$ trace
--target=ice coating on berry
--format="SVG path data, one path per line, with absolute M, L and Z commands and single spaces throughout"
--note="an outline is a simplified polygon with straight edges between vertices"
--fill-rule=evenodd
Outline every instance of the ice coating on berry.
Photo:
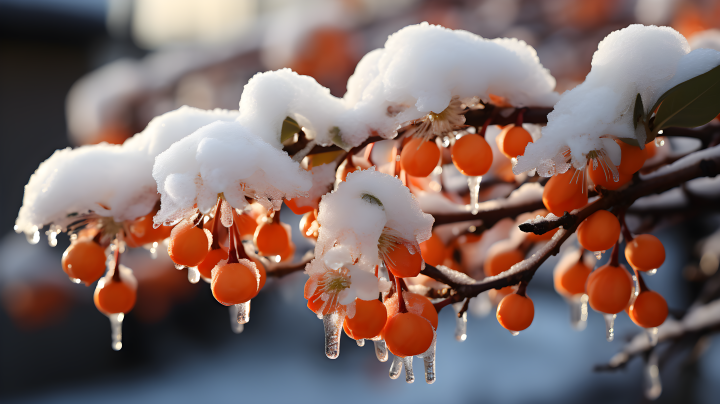
M 29 234 L 50 223 L 60 226 L 61 230 L 72 221 L 76 221 L 77 217 L 67 218 L 72 213 L 85 214 L 91 212 L 100 216 L 111 217 L 116 221 L 131 220 L 149 213 L 157 202 L 156 184 L 152 176 L 152 167 L 156 156 L 172 144 L 204 126 L 216 121 L 232 121 L 238 116 L 236 111 L 217 110 L 207 111 L 185 106 L 154 118 L 142 132 L 134 136 L 121 145 L 99 144 L 59 150 L 39 166 L 26 185 L 23 203 L 16 221 L 17 231 Z
M 250 132 L 248 128 L 237 122 L 216 122 L 204 127 L 174 144 L 158 156 L 152 171 L 161 197 L 161 209 L 154 218 L 155 224 L 171 223 L 183 216 L 196 205 L 201 212 L 208 212 L 215 206 L 218 194 L 222 193 L 233 208 L 243 208 L 247 203 L 245 197 L 251 197 L 270 208 L 279 209 L 282 199 L 303 195 L 312 185 L 309 173 L 305 171 L 284 152 L 275 148 Z
M 708 49 L 691 50 L 686 38 L 671 28 L 635 24 L 609 34 L 599 45 L 593 57 L 591 71 L 582 84 L 563 94 L 548 117 L 548 124 L 542 131 L 542 137 L 536 142 L 528 145 L 524 156 L 520 157 L 513 171 L 519 173 L 537 168 L 540 175 L 549 176 L 566 171 L 569 167 L 563 156 L 569 149 L 573 167 L 579 169 L 584 167 L 589 153 L 594 150 L 604 150 L 609 153 L 614 164 L 619 164 L 619 148 L 613 144 L 611 137 L 640 139 L 644 145 L 645 133 L 641 124 L 635 129 L 632 120 L 636 96 L 640 94 L 647 113 L 659 97 L 675 85 L 708 71 L 720 64 L 720 52 Z

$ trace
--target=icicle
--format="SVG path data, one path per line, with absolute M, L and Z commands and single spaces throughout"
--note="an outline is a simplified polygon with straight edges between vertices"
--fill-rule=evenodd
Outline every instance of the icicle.
M 228 228 L 233 225 L 233 209 L 227 201 L 223 198 L 221 205 L 221 211 L 220 209 L 221 217 L 221 223 L 224 227 Z
M 650 345 L 654 347 L 655 346 L 657 345 L 659 338 L 658 333 L 658 329 L 657 327 L 654 327 L 650 328 L 646 328 L 646 334 L 647 334 Z
M 657 268 L 655 268 L 648 271 L 643 272 L 649 276 L 655 275 L 657 272 Z
M 657 354 L 653 351 L 650 354 L 644 369 L 644 377 L 645 397 L 649 400 L 655 400 L 662 394 L 662 388 L 659 371 Z
M 193 284 L 196 284 L 200 279 L 200 274 L 199 270 L 195 267 L 188 267 L 188 281 Z
M 510 331 L 511 335 L 513 336 L 517 336 L 521 333 L 518 331 Z
M 473 216 L 479 212 L 479 193 L 482 176 L 469 176 L 467 180 L 470 191 L 470 203 L 467 208 L 472 211 Z
M 32 233 L 26 233 L 26 238 L 29 243 L 34 245 L 38 243 L 40 239 L 40 234 L 38 229 L 37 226 L 33 226 L 34 232 Z
M 48 243 L 50 247 L 54 247 L 57 246 L 57 232 L 53 231 L 50 231 L 47 233 L 48 237 Z
M 402 362 L 405 368 L 406 382 L 409 383 L 413 383 L 415 379 L 414 377 L 413 366 L 413 356 L 408 356 L 403 358 L 402 357 Z
M 340 317 L 337 312 L 335 312 L 323 317 L 324 330 L 325 336 L 325 350 L 326 356 L 330 359 L 336 359 L 339 355 L 340 345 L 341 329 L 342 329 Z
M 365 343 L 365 340 L 363 339 L 358 339 L 360 340 L 356 340 L 357 345 L 360 347 L 364 347 Z
M 149 250 L 152 259 L 156 259 L 157 257 L 157 252 L 158 242 L 153 242 L 152 246 Z
M 616 314 L 604 314 L 604 317 L 606 325 L 606 338 L 608 342 L 609 342 L 613 341 L 614 337 L 614 323 L 616 316 Z
M 603 255 L 604 251 L 596 251 L 595 250 L 594 255 L 598 261 L 599 260 L 602 258 L 602 253 Z
M 588 307 L 588 294 L 583 294 L 578 296 L 577 295 L 566 299 L 570 307 L 570 316 L 571 324 L 574 329 L 578 331 L 582 331 L 587 327 Z
M 460 302 L 452 305 L 456 315 L 456 321 L 455 336 L 456 340 L 461 341 L 465 341 L 467 337 L 467 312 L 463 312 L 459 317 L 458 314 L 464 305 L 464 302 Z
M 181 270 L 185 268 L 185 266 L 180 264 L 175 264 L 175 268 L 178 270 Z
M 234 333 L 239 334 L 243 332 L 244 328 L 244 324 L 240 324 L 238 321 L 238 305 L 229 305 L 230 324 L 231 328 Z
M 433 341 L 427 352 L 423 354 L 424 367 L 425 379 L 427 384 L 433 384 L 436 379 L 435 365 L 436 351 L 436 337 Z
M 121 350 L 122 346 L 122 323 L 124 319 L 124 313 L 117 313 L 108 315 L 111 325 L 111 337 L 112 341 L 111 345 L 113 350 L 117 351 Z
M 393 359 L 389 372 L 389 377 L 392 379 L 397 379 L 399 376 L 403 366 L 403 363 L 402 358 L 398 357 L 399 356 L 394 356 Z
M 234 305 L 236 306 L 237 312 L 236 320 L 238 324 L 247 324 L 250 319 L 250 305 L 251 301 L 249 299 L 247 302 Z
M 384 340 L 380 339 L 381 340 L 373 341 L 374 343 L 375 351 L 377 359 L 381 362 L 386 362 L 388 359 L 388 352 L 386 344 Z

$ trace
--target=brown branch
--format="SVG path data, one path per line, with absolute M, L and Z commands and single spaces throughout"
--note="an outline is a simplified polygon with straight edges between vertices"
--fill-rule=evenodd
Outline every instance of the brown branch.
M 310 257 L 296 264 L 285 266 L 277 266 L 272 269 L 267 271 L 266 274 L 269 277 L 275 277 L 279 278 L 290 274 L 299 271 L 304 271 L 307 264 L 314 258 Z
M 459 222 L 481 220 L 486 227 L 490 227 L 499 221 L 505 218 L 514 218 L 523 213 L 532 211 L 544 208 L 542 200 L 538 199 L 518 205 L 511 206 L 507 206 L 481 211 L 474 215 L 470 212 L 451 213 L 443 214 L 442 213 L 432 214 L 435 219 L 434 226 Z

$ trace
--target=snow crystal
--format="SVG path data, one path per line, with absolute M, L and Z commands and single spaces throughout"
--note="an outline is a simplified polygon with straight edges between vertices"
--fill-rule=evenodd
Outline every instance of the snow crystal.
M 122 145 L 99 144 L 59 150 L 39 166 L 26 185 L 23 203 L 16 221 L 17 231 L 29 234 L 51 222 L 62 227 L 79 218 L 68 216 L 74 214 L 85 214 L 91 212 L 101 216 L 111 217 L 116 221 L 130 220 L 149 213 L 157 202 L 156 184 L 151 174 L 155 157 L 175 142 L 201 127 L 218 120 L 231 121 L 237 117 L 237 112 L 221 110 L 207 111 L 186 106 L 154 118 L 142 132 L 129 139 Z
M 634 130 L 632 119 L 636 97 L 640 93 L 647 113 L 661 95 L 676 84 L 706 72 L 720 63 L 720 52 L 707 49 L 698 49 L 691 52 L 687 40 L 675 30 L 667 27 L 645 26 L 636 24 L 611 33 L 599 45 L 593 57 L 591 70 L 584 83 L 563 94 L 553 110 L 548 116 L 548 125 L 542 130 L 542 138 L 528 146 L 514 168 L 516 174 L 536 168 L 541 175 L 550 176 L 567 170 L 570 166 L 562 164 L 565 160 L 564 153 L 570 150 L 573 167 L 580 169 L 585 166 L 590 151 L 605 151 L 615 165 L 619 163 L 620 149 L 611 138 L 645 138 L 644 128 L 640 125 Z
M 436 268 L 451 281 L 457 284 L 464 285 L 471 285 L 476 283 L 475 279 L 474 279 L 463 273 L 452 269 L 443 265 L 436 266 Z
M 540 63 L 535 50 L 523 41 L 511 38 L 486 39 L 466 31 L 449 29 L 424 23 L 403 28 L 389 37 L 384 47 L 370 52 L 360 61 L 348 82 L 348 90 L 344 97 L 349 111 L 340 118 L 343 140 L 350 145 L 356 145 L 362 142 L 373 129 L 385 137 L 392 137 L 397 126 L 404 122 L 420 118 L 431 112 L 439 114 L 448 107 L 452 98 L 468 99 L 475 96 L 488 101 L 490 94 L 503 97 L 513 106 L 551 106 L 557 101 L 558 95 L 554 90 L 556 81 Z
M 283 199 L 304 195 L 312 185 L 309 173 L 304 170 L 284 152 L 275 148 L 250 132 L 245 126 L 238 122 L 218 121 L 206 126 L 177 142 L 157 157 L 152 172 L 157 184 L 158 191 L 161 195 L 161 209 L 155 217 L 155 224 L 176 222 L 181 214 L 193 209 L 194 204 L 203 213 L 210 211 L 217 201 L 218 195 L 222 194 L 233 207 L 239 209 L 247 204 L 245 197 L 250 197 L 277 210 Z

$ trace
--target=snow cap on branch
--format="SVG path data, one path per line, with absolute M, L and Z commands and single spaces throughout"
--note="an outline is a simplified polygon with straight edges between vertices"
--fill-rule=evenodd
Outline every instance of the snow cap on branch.
M 246 196 L 255 199 L 269 209 L 279 209 L 283 198 L 291 198 L 304 195 L 312 185 L 310 174 L 304 170 L 285 153 L 254 135 L 242 123 L 235 122 L 216 122 L 202 128 L 173 145 L 157 157 L 152 172 L 157 184 L 158 191 L 161 195 L 161 209 L 154 218 L 155 224 L 175 224 L 196 208 L 205 213 L 209 212 L 216 203 L 221 192 L 232 207 L 240 209 L 247 205 Z
M 122 145 L 101 144 L 84 146 L 74 149 L 67 148 L 56 152 L 38 167 L 26 186 L 23 203 L 16 221 L 16 231 L 31 234 L 46 225 L 53 223 L 57 230 L 64 230 L 67 225 L 80 218 L 71 214 L 85 214 L 92 212 L 100 216 L 111 217 L 116 221 L 131 220 L 149 213 L 155 205 L 158 198 L 155 182 L 151 174 L 155 157 L 176 141 L 188 135 L 203 126 L 219 120 L 231 121 L 237 118 L 237 112 L 222 110 L 207 111 L 185 106 L 154 118 L 142 132 L 129 139 Z
M 720 52 L 707 49 L 698 49 L 691 52 L 687 41 L 681 34 L 669 27 L 645 26 L 636 24 L 609 34 L 599 45 L 593 57 L 591 71 L 582 84 L 563 94 L 553 110 L 548 116 L 548 125 L 543 129 L 541 138 L 534 143 L 529 144 L 513 170 L 517 174 L 536 168 L 541 176 L 549 176 L 567 171 L 571 165 L 578 169 L 584 168 L 591 151 L 602 151 L 616 166 L 620 161 L 620 150 L 613 138 L 635 138 L 643 143 L 646 138 L 642 122 L 634 129 L 633 114 L 636 97 L 640 93 L 646 115 L 660 96 L 677 84 L 708 71 L 720 63 Z M 567 165 L 568 154 L 571 162 Z
M 491 95 L 502 97 L 513 106 L 552 106 L 559 97 L 554 90 L 556 81 L 540 63 L 535 50 L 523 41 L 511 38 L 486 39 L 466 31 L 449 29 L 423 23 L 404 28 L 389 37 L 384 48 L 372 51 L 362 59 L 348 82 L 348 90 L 344 97 L 349 111 L 340 118 L 340 127 L 344 142 L 353 145 L 360 144 L 372 129 L 385 137 L 391 138 L 399 124 L 425 116 L 431 112 L 439 114 L 449 106 L 453 98 L 468 100 L 474 97 L 489 101 Z

